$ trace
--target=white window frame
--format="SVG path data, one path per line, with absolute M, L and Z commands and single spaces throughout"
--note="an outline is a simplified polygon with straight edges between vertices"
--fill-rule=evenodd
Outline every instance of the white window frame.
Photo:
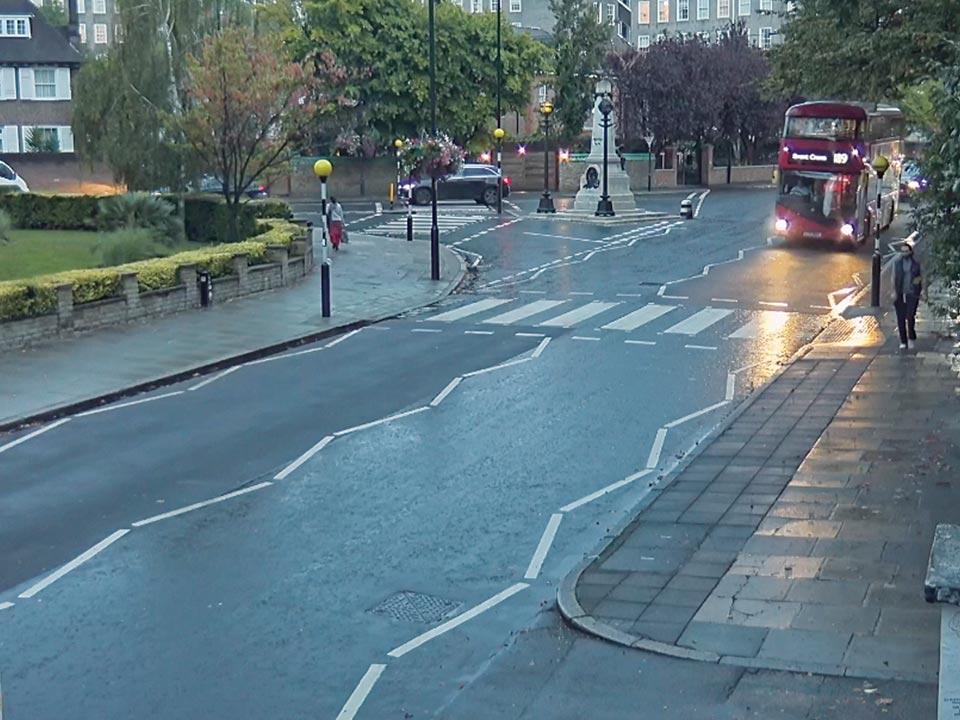
M 78 32 L 81 44 L 86 45 L 87 43 L 87 28 L 86 23 L 81 22 L 78 26 Z
M 607 24 L 614 25 L 616 21 L 616 5 L 613 3 L 607 3 L 606 6 Z
M 729 19 L 731 16 L 732 4 L 733 0 L 717 0 L 717 19 Z
M 625 23 L 617 21 L 617 30 L 619 38 L 623 40 L 628 40 L 628 27 Z
M 690 21 L 690 0 L 677 0 L 677 22 Z
M 764 50 L 768 50 L 771 49 L 773 43 L 772 39 L 774 34 L 774 27 L 761 27 L 759 31 L 759 47 Z
M 471 0 L 471 13 L 479 13 L 483 12 L 483 0 Z
M 39 67 L 33 69 L 34 87 L 34 99 L 41 100 L 54 100 L 58 99 L 57 86 L 57 69 L 53 67 Z M 38 82 L 41 73 L 43 74 L 50 73 L 50 81 L 42 84 Z M 41 88 L 45 88 L 44 92 L 49 92 L 52 94 L 41 94 Z
M 62 145 L 61 128 L 57 126 L 23 126 L 23 136 L 24 152 L 31 153 L 36 151 L 29 149 L 28 142 L 31 131 L 43 130 L 44 131 L 51 131 L 56 135 L 57 143 L 61 153 L 63 150 Z
M 22 16 L 6 16 L 0 17 L 0 37 L 30 38 L 32 37 L 30 17 Z
M 538 100 L 541 104 L 547 100 L 548 94 L 548 89 L 546 84 L 541 84 L 538 89 Z
M 773 0 L 759 0 L 759 10 L 766 12 L 773 12 Z
M 93 0 L 92 9 L 94 14 L 99 15 L 106 14 L 106 0 Z
M 670 9 L 670 0 L 657 0 L 658 3 L 657 8 L 657 20 L 658 24 L 662 24 L 669 23 Z
M 499 4 L 500 0 L 489 0 L 489 6 L 490 12 L 496 12 Z
M 708 20 L 710 12 L 710 0 L 697 0 L 697 20 Z
M 123 43 L 123 25 L 118 23 L 114 28 L 114 41 L 117 43 Z
M 80 16 L 86 13 L 85 0 L 76 0 L 77 6 L 77 11 Z
M 107 25 L 102 23 L 97 23 L 93 25 L 94 31 L 94 45 L 103 45 L 108 44 L 107 29 Z M 102 31 L 102 40 L 100 40 Z
M 509 7 L 509 13 L 518 13 L 522 12 L 522 0 L 510 0 Z
M 637 45 L 638 49 L 644 50 L 649 48 L 651 44 L 651 35 L 639 35 L 638 38 Z
M 752 0 L 738 0 L 738 16 L 743 17 L 751 15 L 752 4 Z
M 647 26 L 651 24 L 651 0 L 638 0 L 638 24 L 640 25 Z M 643 13 L 645 9 L 647 13 Z

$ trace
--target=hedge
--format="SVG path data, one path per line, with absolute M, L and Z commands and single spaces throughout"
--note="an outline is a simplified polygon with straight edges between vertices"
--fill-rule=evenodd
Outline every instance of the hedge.
M 102 197 L 86 195 L 71 196 L 67 195 L 44 195 L 29 193 L 0 194 L 0 208 L 8 213 L 16 227 L 24 229 L 88 230 L 95 226 L 99 202 Z
M 171 256 L 106 268 L 75 270 L 21 280 L 0 282 L 0 322 L 53 313 L 57 308 L 56 286 L 68 283 L 73 285 L 73 298 L 75 305 L 116 297 L 120 292 L 120 279 L 123 274 L 136 273 L 140 290 L 147 291 L 178 286 L 177 270 L 180 265 L 195 264 L 211 273 L 214 278 L 229 275 L 233 272 L 233 256 L 246 253 L 250 265 L 263 264 L 266 260 L 267 245 L 288 245 L 293 241 L 306 239 L 306 228 L 284 220 L 269 220 L 258 223 L 258 230 L 263 231 L 248 242 L 222 244 L 214 247 L 182 252 Z

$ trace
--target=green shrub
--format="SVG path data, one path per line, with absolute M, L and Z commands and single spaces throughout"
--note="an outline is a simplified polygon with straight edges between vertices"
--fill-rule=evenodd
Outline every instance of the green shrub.
M 59 285 L 68 283 L 73 285 L 73 300 L 75 304 L 89 303 L 117 296 L 120 292 L 120 267 L 109 268 L 97 268 L 67 271 L 50 275 L 43 276 L 27 281 L 31 283 Z
M 175 213 L 175 207 L 159 197 L 144 193 L 132 193 L 123 195 L 117 195 L 102 199 L 98 205 L 97 223 L 102 230 L 128 230 L 141 229 L 148 230 L 159 243 L 173 244 L 183 239 L 183 226 L 181 220 Z
M 256 219 L 279 219 L 288 220 L 292 218 L 293 214 L 289 204 L 281 200 L 269 199 L 263 200 L 255 200 L 247 204 L 252 208 Z
M 165 252 L 164 247 L 156 242 L 153 232 L 146 229 L 134 229 L 132 230 L 119 230 L 105 235 L 96 247 L 96 251 L 99 256 L 101 267 L 109 267 L 126 264 L 163 256 Z
M 98 210 L 99 196 L 42 195 L 31 193 L 0 194 L 0 209 L 9 213 L 14 225 L 21 229 L 88 230 L 95 226 Z
M 0 243 L 4 243 L 9 241 L 11 232 L 14 226 L 9 213 L 4 210 L 0 210 Z
M 51 284 L 19 281 L 0 282 L 0 322 L 43 315 L 55 312 L 57 308 L 57 299 L 55 287 Z
M 184 225 L 187 239 L 192 242 L 211 244 L 232 242 L 234 239 L 230 237 L 228 207 L 223 199 L 210 196 L 199 196 L 192 195 L 184 197 Z M 256 218 L 250 203 L 243 203 L 239 209 L 238 225 L 239 241 L 247 239 L 256 233 Z M 177 202 L 174 196 L 173 202 Z
M 262 242 L 268 245 L 280 245 L 289 246 L 292 242 L 306 239 L 307 233 L 307 227 L 283 220 L 261 220 L 257 225 L 258 234 L 251 238 L 252 241 Z

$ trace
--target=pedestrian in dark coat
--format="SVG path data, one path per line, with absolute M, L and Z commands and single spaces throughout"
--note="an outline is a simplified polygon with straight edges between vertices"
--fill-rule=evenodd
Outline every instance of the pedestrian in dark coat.
M 893 286 L 895 296 L 894 305 L 896 312 L 901 349 L 913 349 L 916 338 L 915 323 L 916 314 L 923 287 L 922 269 L 919 262 L 914 256 L 914 246 L 912 240 L 908 240 L 903 243 L 899 257 L 894 260 Z

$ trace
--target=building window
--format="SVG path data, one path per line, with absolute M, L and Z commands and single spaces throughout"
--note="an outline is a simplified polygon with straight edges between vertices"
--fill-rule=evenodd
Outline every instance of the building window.
M 514 13 L 520 13 L 522 10 L 522 5 L 521 0 L 510 0 L 509 8 L 509 12 Z
M 606 4 L 607 23 L 613 25 L 615 21 L 616 9 L 615 4 Z
M 25 135 L 25 143 L 27 151 L 36 152 L 60 152 L 61 149 L 59 133 L 57 128 L 34 127 L 26 130 Z
M 629 29 L 626 23 L 620 22 L 618 24 L 618 34 L 620 38 L 624 40 L 629 42 Z
M 690 19 L 690 0 L 678 0 L 678 4 L 677 21 L 686 21 Z
M 651 21 L 650 4 L 650 0 L 640 0 L 638 4 L 638 21 L 640 25 L 649 25 Z
M 107 44 L 107 28 L 106 24 L 94 24 L 94 44 Z
M 490 0 L 490 4 L 489 2 L 491 12 L 496 12 L 499 8 L 500 0 Z
M 658 9 L 658 23 L 665 23 L 669 22 L 670 14 L 670 0 L 659 0 Z
M 662 32 L 657 35 L 656 42 L 659 43 L 665 42 L 667 37 L 665 33 Z
M 0 22 L 0 36 L 17 37 L 30 37 L 30 25 L 27 18 L 3 18 Z
M 774 31 L 772 27 L 762 27 L 760 30 L 760 45 L 761 49 L 767 50 L 772 47 L 772 37 Z
M 123 43 L 123 26 L 119 24 L 115 26 L 115 31 L 114 38 L 115 42 L 119 43 Z
M 483 0 L 471 0 L 471 13 L 479 13 L 483 11 Z
M 648 35 L 639 35 L 638 38 L 638 49 L 646 49 L 650 47 L 651 41 L 651 37 Z
M 86 10 L 85 5 L 85 0 L 76 0 L 77 4 L 77 11 L 79 15 L 85 14 Z
M 78 27 L 78 31 L 81 44 L 86 45 L 87 43 L 87 28 L 85 23 L 80 23 Z
M 747 16 L 751 14 L 751 0 L 739 0 L 738 7 L 738 14 L 741 16 Z
M 544 103 L 547 99 L 547 85 L 540 85 L 538 89 L 538 99 L 539 103 Z
M 106 14 L 106 0 L 93 0 L 93 14 Z
M 717 0 L 717 18 L 723 19 L 724 18 L 731 18 L 731 0 Z
M 710 0 L 697 0 L 697 20 L 709 20 L 709 12 Z
M 773 12 L 773 0 L 759 0 L 759 10 L 763 12 Z
M 39 99 L 55 99 L 57 96 L 56 81 L 56 70 L 53 68 L 34 68 L 35 97 Z

